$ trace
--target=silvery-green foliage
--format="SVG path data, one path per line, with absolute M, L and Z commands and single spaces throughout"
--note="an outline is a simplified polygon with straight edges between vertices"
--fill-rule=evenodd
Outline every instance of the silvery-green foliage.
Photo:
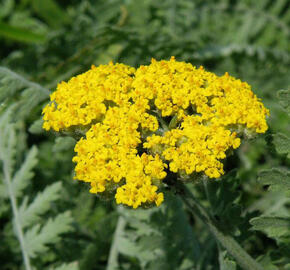
M 121 208 L 120 213 L 127 222 L 127 226 L 119 236 L 117 245 L 120 253 L 128 256 L 137 258 L 140 265 L 141 269 L 183 269 L 181 270 L 191 269 L 196 266 L 202 251 L 201 245 L 188 223 L 188 218 L 182 204 L 181 200 L 172 194 L 168 194 L 165 202 L 161 208 L 138 210 L 134 211 Z
M 18 74 L 9 69 L 4 67 L 0 67 L 0 104 L 7 106 L 11 103 L 17 101 L 17 110 L 13 113 L 16 113 L 18 119 L 27 117 L 31 110 L 36 107 L 39 103 L 48 98 L 49 94 L 48 90 L 40 85 L 30 81 Z
M 71 225 L 73 220 L 69 211 L 57 215 L 46 220 L 43 219 L 50 209 L 53 202 L 60 199 L 62 188 L 61 182 L 57 182 L 46 187 L 42 192 L 38 192 L 35 196 L 27 195 L 25 192 L 31 184 L 31 181 L 34 175 L 33 170 L 37 164 L 37 148 L 33 146 L 27 151 L 23 161 L 19 162 L 19 157 L 23 157 L 23 153 L 17 145 L 23 143 L 20 139 L 19 132 L 16 128 L 17 123 L 12 121 L 12 116 L 18 106 L 10 106 L 0 117 L 0 131 L 1 135 L 0 142 L 0 156 L 3 182 L 1 182 L 2 196 L 1 200 L 5 201 L 10 200 L 11 206 L 11 210 L 13 214 L 13 224 L 14 232 L 19 241 L 20 249 L 22 253 L 26 270 L 32 269 L 31 258 L 38 256 L 48 250 L 49 246 L 57 244 L 61 239 L 60 235 L 72 231 Z
M 258 179 L 263 185 L 267 185 L 270 192 L 277 194 L 277 198 L 271 203 L 272 211 L 267 213 L 266 212 L 261 216 L 253 218 L 250 221 L 253 230 L 261 231 L 271 238 L 275 240 L 279 248 L 276 252 L 280 252 L 281 255 L 290 250 L 290 213 L 287 204 L 289 205 L 290 201 L 290 172 L 289 168 L 274 168 L 261 171 Z M 287 155 L 286 158 L 289 158 L 290 150 L 290 141 L 286 134 L 279 133 L 273 135 L 273 140 L 277 153 L 283 155 Z M 289 91 L 282 90 L 277 93 L 281 104 L 290 117 L 289 109 L 290 99 Z M 277 265 L 278 263 L 290 266 L 290 259 L 286 257 L 283 261 L 283 259 L 278 260 Z M 276 209 L 272 208 L 276 205 Z
M 290 117 L 290 90 L 280 90 L 278 93 L 279 102 L 280 104 L 283 108 L 288 114 Z
M 73 165 L 71 161 L 75 142 L 72 138 L 58 137 L 42 130 L 41 109 L 48 100 L 49 90 L 53 91 L 58 83 L 88 69 L 91 64 L 105 64 L 112 60 L 136 66 L 149 63 L 151 58 L 166 59 L 173 55 L 179 60 L 190 62 L 197 66 L 202 65 L 207 69 L 221 75 L 226 71 L 252 85 L 252 89 L 270 110 L 269 131 L 264 140 L 263 136 L 250 142 L 244 142 L 236 153 L 225 162 L 226 177 L 206 184 L 197 181 L 190 188 L 195 196 L 213 217 L 219 228 L 232 237 L 268 270 L 290 269 L 288 224 L 290 199 L 289 194 L 289 90 L 280 91 L 277 98 L 277 89 L 287 89 L 290 84 L 289 70 L 290 54 L 289 46 L 290 18 L 289 0 L 248 0 L 244 1 L 216 0 L 204 1 L 200 0 L 162 1 L 103 0 L 61 1 L 52 0 L 34 1 L 0 0 L 0 32 L 1 50 L 0 87 L 1 143 L 1 170 L 4 159 L 17 203 L 18 218 L 23 228 L 23 239 L 32 243 L 26 252 L 31 258 L 35 269 L 67 269 L 100 270 L 107 269 L 109 258 L 117 269 L 167 269 L 226 270 L 239 270 L 239 266 L 235 260 L 216 240 L 196 216 L 190 216 L 188 211 L 174 195 L 161 208 L 134 212 L 128 210 L 116 211 L 114 206 L 89 194 L 87 185 L 73 180 Z M 7 186 L 4 181 L 5 171 L 0 170 L 0 249 L 1 269 L 19 269 L 23 263 L 20 252 L 19 243 L 14 233 L 15 225 Z M 119 215 L 126 221 L 116 235 Z M 115 239 L 122 245 L 116 250 Z

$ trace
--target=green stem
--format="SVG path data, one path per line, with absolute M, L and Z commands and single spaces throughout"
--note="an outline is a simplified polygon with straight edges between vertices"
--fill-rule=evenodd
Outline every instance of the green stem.
M 9 161 L 5 159 L 1 161 L 3 161 L 4 181 L 6 185 L 8 190 L 9 196 L 11 202 L 14 219 L 16 234 L 20 244 L 21 249 L 25 267 L 26 270 L 30 270 L 32 269 L 30 263 L 29 257 L 26 251 L 24 236 L 22 228 L 19 217 L 17 204 L 11 181 L 11 176 L 9 168 L 10 167 L 9 162 Z
M 203 178 L 202 180 L 206 196 L 207 199 L 209 203 L 210 209 L 212 206 L 209 194 L 208 185 L 208 178 Z
M 224 248 L 228 251 L 231 256 L 234 257 L 238 264 L 245 270 L 263 270 L 263 267 L 258 263 L 238 244 L 234 238 L 220 230 L 216 224 L 215 220 L 209 215 L 204 207 L 197 201 L 193 195 L 184 184 L 180 180 L 173 185 L 171 185 L 177 192 L 180 196 L 183 201 L 188 208 L 192 215 L 196 215 L 206 224 L 210 231 Z
M 124 218 L 120 215 L 118 219 L 118 220 L 112 243 L 110 251 L 106 270 L 114 270 L 118 269 L 118 256 L 119 252 L 118 247 L 118 240 L 126 225 L 126 222 Z

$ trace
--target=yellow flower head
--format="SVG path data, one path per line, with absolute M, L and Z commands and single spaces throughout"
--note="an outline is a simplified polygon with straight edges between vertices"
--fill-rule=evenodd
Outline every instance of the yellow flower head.
M 82 74 L 72 78 L 67 82 L 61 82 L 57 87 L 56 91 L 50 96 L 51 102 L 43 110 L 44 118 L 43 116 L 44 122 L 43 128 L 47 130 L 51 129 L 58 131 L 81 125 L 82 126 L 86 126 L 100 120 L 105 114 L 109 103 L 120 105 L 127 101 L 127 94 L 130 90 L 133 79 L 132 76 L 134 73 L 135 69 L 122 64 L 115 64 L 111 63 L 107 65 L 101 65 L 98 67 L 93 66 L 90 70 Z
M 140 66 L 137 70 L 122 64 L 101 65 L 71 79 L 68 83 L 62 82 L 51 96 L 51 102 L 43 110 L 44 128 L 57 131 L 83 127 L 88 128 L 85 137 L 80 139 L 75 147 L 76 156 L 72 159 L 76 164 L 74 178 L 90 183 L 92 193 L 115 196 L 116 202 L 136 208 L 140 206 L 160 205 L 163 200 L 163 193 L 158 190 L 162 187 L 162 181 L 167 175 L 167 171 L 190 177 L 195 174 L 204 174 L 211 178 L 218 178 L 224 173 L 222 160 L 226 158 L 228 150 L 238 148 L 241 142 L 239 136 L 241 130 L 263 134 L 267 129 L 266 118 L 269 112 L 251 90 L 249 85 L 226 74 L 220 77 L 201 68 L 197 68 L 188 63 L 179 62 L 172 58 L 168 61 L 157 61 L 153 59 L 149 66 Z

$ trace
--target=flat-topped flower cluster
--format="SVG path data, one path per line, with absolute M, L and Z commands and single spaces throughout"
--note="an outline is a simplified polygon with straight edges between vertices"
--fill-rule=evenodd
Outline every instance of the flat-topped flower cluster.
M 61 82 L 51 97 L 51 102 L 43 109 L 44 129 L 59 131 L 73 131 L 81 128 L 86 131 L 85 136 L 78 141 L 75 147 L 76 156 L 72 159 L 76 163 L 75 178 L 90 183 L 90 192 L 115 196 L 116 202 L 136 208 L 140 206 L 160 205 L 163 200 L 163 193 L 159 190 L 165 177 L 169 171 L 188 178 L 196 174 L 204 174 L 211 178 L 217 178 L 224 174 L 222 159 L 225 159 L 229 150 L 238 148 L 241 142 L 238 134 L 245 130 L 255 133 L 264 133 L 267 129 L 266 116 L 270 113 L 253 93 L 249 85 L 226 74 L 220 77 L 201 68 L 197 68 L 188 63 L 176 61 L 173 57 L 168 61 L 157 61 L 153 59 L 150 65 L 136 69 L 123 64 L 113 64 L 94 66 L 88 71 L 71 79 L 67 82 Z

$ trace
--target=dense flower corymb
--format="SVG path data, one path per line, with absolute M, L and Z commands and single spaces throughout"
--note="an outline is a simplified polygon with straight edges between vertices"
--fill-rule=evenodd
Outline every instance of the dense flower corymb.
M 110 101 L 118 105 L 122 105 L 124 101 L 127 101 L 127 92 L 130 91 L 132 80 L 135 69 L 122 64 L 115 64 L 111 63 L 107 65 L 102 65 L 98 67 L 92 66 L 91 70 L 69 80 L 69 82 L 62 82 L 57 86 L 57 90 L 50 95 L 51 103 L 45 107 L 43 111 L 44 115 L 43 119 L 45 120 L 43 128 L 47 130 L 52 129 L 56 131 L 62 130 L 74 126 L 82 125 L 84 126 L 89 125 L 94 121 L 100 120 L 104 115 L 106 111 L 106 102 Z
M 204 174 L 211 178 L 218 178 L 224 173 L 222 160 L 226 158 L 227 151 L 238 148 L 240 144 L 239 134 L 245 130 L 255 133 L 263 133 L 267 130 L 266 117 L 269 113 L 262 103 L 253 93 L 249 85 L 226 74 L 220 77 L 201 68 L 197 68 L 188 63 L 175 61 L 173 57 L 168 61 L 153 61 L 147 66 L 140 66 L 137 70 L 122 64 L 101 65 L 71 79 L 68 83 L 62 82 L 51 96 L 51 102 L 43 110 L 44 128 L 48 130 L 63 131 L 73 131 L 81 127 L 87 130 L 85 136 L 79 140 L 75 147 L 76 156 L 72 159 L 76 164 L 76 179 L 90 183 L 92 193 L 115 196 L 116 202 L 136 208 L 140 206 L 160 205 L 163 200 L 163 193 L 158 190 L 162 187 L 162 181 L 170 171 L 189 178 L 195 174 Z

